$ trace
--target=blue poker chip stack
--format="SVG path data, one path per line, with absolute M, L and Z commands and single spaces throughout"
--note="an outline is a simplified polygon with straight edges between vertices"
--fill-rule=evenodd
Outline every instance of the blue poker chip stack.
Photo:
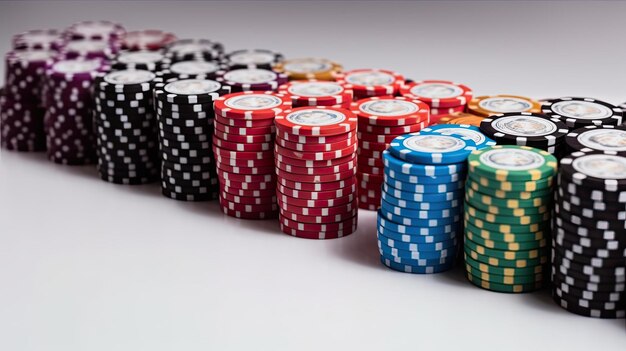
M 454 266 L 461 240 L 464 186 L 467 156 L 475 150 L 495 143 L 481 134 L 478 128 L 472 126 L 442 125 L 424 129 L 419 132 L 400 136 L 393 140 L 388 150 L 383 152 L 384 172 L 381 206 L 378 213 L 377 233 L 379 250 L 382 263 L 392 269 L 404 272 L 426 274 L 446 271 Z

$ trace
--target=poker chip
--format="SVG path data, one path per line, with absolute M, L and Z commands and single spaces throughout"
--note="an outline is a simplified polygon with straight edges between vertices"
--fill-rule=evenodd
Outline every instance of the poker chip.
M 459 236 L 463 203 L 462 199 L 465 168 L 465 159 L 461 156 L 456 156 L 456 162 L 442 165 L 430 157 L 415 157 L 399 158 L 392 150 L 394 142 L 391 148 L 382 152 L 382 159 L 384 163 L 384 172 L 380 205 L 378 212 L 378 240 L 381 259 L 397 264 L 424 268 L 416 271 L 408 270 L 413 273 L 433 273 L 443 271 L 452 267 L 458 252 Z M 429 135 L 454 139 L 464 143 L 466 138 L 470 146 L 475 147 L 476 143 L 470 139 L 454 133 L 444 135 L 432 130 Z M 396 244 L 393 240 L 424 244 L 410 245 Z M 397 137 L 400 139 L 414 135 L 419 136 L 421 132 Z M 390 268 L 395 269 L 403 266 L 394 267 L 386 264 Z
M 41 73 L 50 65 L 55 54 L 52 50 L 33 50 L 9 51 L 5 56 L 6 74 L 6 85 L 3 89 L 2 97 L 0 101 L 0 145 L 6 149 L 20 151 L 42 151 L 46 149 L 46 139 L 44 127 L 44 120 L 45 110 L 43 106 L 45 100 L 42 100 L 42 86 L 45 81 Z
M 310 79 L 328 81 L 333 81 L 336 77 L 343 69 L 341 65 L 330 60 L 319 58 L 297 58 L 293 59 L 288 59 L 278 63 L 273 66 L 273 71 L 286 74 L 289 80 L 308 80 Z
M 163 187 L 176 195 L 175 199 L 186 201 L 206 201 L 218 198 L 222 199 L 222 187 L 241 189 L 243 183 L 252 179 L 227 177 L 218 185 L 221 173 L 215 165 L 224 163 L 221 155 L 232 156 L 228 150 L 218 155 L 214 153 L 216 146 L 214 142 L 216 136 L 212 137 L 217 124 L 212 102 L 222 95 L 228 93 L 230 89 L 213 80 L 195 78 L 176 80 L 169 82 L 158 82 L 154 84 L 154 98 L 157 108 L 156 113 L 160 138 L 160 155 L 162 160 L 161 173 L 163 179 L 167 177 L 168 183 L 164 182 Z M 223 208 L 223 212 L 243 218 L 251 217 L 239 208 Z M 258 189 L 247 188 L 246 191 L 262 190 L 260 184 L 266 183 L 256 183 Z M 237 193 L 232 195 L 247 197 L 248 193 Z M 202 191 L 205 196 L 190 196 Z M 237 148 L 229 142 L 228 146 Z M 238 164 L 229 164 L 231 168 Z M 180 168 L 187 171 L 181 173 Z
M 191 61 L 220 61 L 224 53 L 224 49 L 223 44 L 206 39 L 180 39 L 166 44 L 164 49 L 166 55 L 172 62 Z
M 390 141 L 397 136 L 412 132 L 418 132 L 427 126 L 429 122 L 429 109 L 426 104 L 418 100 L 409 99 L 404 97 L 371 97 L 359 101 L 351 105 L 352 110 L 357 114 L 359 135 L 359 147 L 358 151 L 359 159 L 359 176 L 366 175 L 382 175 L 383 162 L 380 152 L 388 148 Z M 362 188 L 362 190 L 372 194 L 370 202 L 380 204 L 381 195 L 380 190 L 381 181 Z M 362 208 L 374 210 L 378 207 L 362 201 Z M 370 150 L 379 152 L 368 152 Z
M 472 99 L 467 106 L 469 113 L 484 117 L 488 117 L 497 114 L 526 112 L 531 113 L 542 113 L 542 108 L 541 103 L 537 101 L 527 97 L 511 95 L 496 95 L 492 96 L 479 96 Z
M 246 216 L 241 216 L 241 210 L 234 212 L 232 208 L 223 209 L 225 214 L 241 218 L 256 219 L 276 218 L 278 214 L 278 206 L 276 200 L 276 170 L 274 166 L 274 136 L 275 132 L 274 121 L 276 114 L 280 113 L 283 108 L 291 108 L 289 100 L 281 95 L 269 92 L 258 92 L 241 92 L 225 95 L 217 99 L 215 103 L 216 119 L 216 133 L 213 138 L 215 151 L 217 158 L 217 172 L 221 181 L 221 198 L 226 198 L 228 193 L 236 190 L 243 191 L 257 189 L 263 192 L 250 194 L 246 197 L 267 204 L 273 204 L 270 209 L 258 210 L 261 214 L 256 216 L 248 211 Z M 235 166 L 231 163 L 235 159 Z
M 225 55 L 224 60 L 225 58 L 226 63 L 230 69 L 255 68 L 271 70 L 273 66 L 285 60 L 282 54 L 270 50 L 260 49 L 246 49 L 244 50 L 239 50 L 233 51 Z
M 308 238 L 334 238 L 350 234 L 356 230 L 357 205 L 356 166 L 356 155 L 357 145 L 354 133 L 357 124 L 355 115 L 348 110 L 330 106 L 319 106 L 315 107 L 301 107 L 280 111 L 276 116 L 277 132 L 275 150 L 278 198 L 281 228 L 286 234 Z M 311 224 L 327 225 L 331 227 L 312 227 Z M 327 208 L 324 213 L 319 213 L 319 208 Z M 344 230 L 340 235 L 333 232 L 337 230 Z M 306 140 L 313 140 L 310 147 Z M 320 231 L 320 235 L 312 235 L 316 231 Z M 328 231 L 332 234 L 321 234 Z
M 241 68 L 218 72 L 216 80 L 222 84 L 230 86 L 233 92 L 254 91 L 276 91 L 281 85 L 286 83 L 288 79 L 286 75 L 282 73 L 278 73 L 270 70 L 257 68 Z
M 492 146 L 496 144 L 496 142 L 483 134 L 480 129 L 474 126 L 468 125 L 437 125 L 422 129 L 422 133 L 431 133 L 445 135 L 458 135 L 467 137 L 473 140 L 476 145 L 476 149 L 480 149 L 485 147 Z
M 574 130 L 567 134 L 565 138 L 567 149 L 570 153 L 573 152 L 587 150 L 608 151 L 620 153 L 626 153 L 626 126 L 602 125 L 591 125 Z
M 426 80 L 413 82 L 406 84 L 400 89 L 400 93 L 404 96 L 408 96 L 413 99 L 419 100 L 424 102 L 432 108 L 440 108 L 464 106 L 472 99 L 473 93 L 471 89 L 465 85 L 443 80 Z
M 476 143 L 470 138 L 462 136 L 431 134 L 418 132 L 397 137 L 390 144 L 389 152 L 395 157 L 412 163 L 425 164 L 448 164 L 464 162 L 470 153 L 476 149 Z
M 160 71 L 167 65 L 169 64 L 170 60 L 166 58 L 164 54 L 158 51 L 142 50 L 140 51 L 121 51 L 113 61 L 112 60 L 111 67 L 116 70 L 135 69 L 147 70 L 155 72 Z
M 468 125 L 480 127 L 480 124 L 485 117 L 476 115 L 466 112 L 457 112 L 446 116 L 441 117 L 439 120 L 439 124 L 449 124 Z
M 566 125 L 558 119 L 553 118 L 549 118 L 545 115 L 522 112 L 518 113 L 510 113 L 494 115 L 481 121 L 480 130 L 500 144 L 513 145 L 528 146 L 545 150 L 552 154 L 561 155 L 564 151 L 564 140 L 569 131 Z
M 155 181 L 159 178 L 160 163 L 158 149 L 157 123 L 154 109 L 150 107 L 152 99 L 152 94 L 150 88 L 156 76 L 153 72 L 142 70 L 123 70 L 110 72 L 96 79 L 94 86 L 96 106 L 93 120 L 98 129 L 96 134 L 98 161 L 98 169 L 103 180 L 124 184 L 143 184 Z M 171 177 L 179 171 L 172 170 L 166 175 Z M 142 91 L 138 101 L 136 91 Z M 110 108 L 109 102 L 113 101 L 115 108 Z M 117 98 L 124 95 L 123 101 Z M 132 106 L 148 106 L 147 108 Z M 117 179 L 123 179 L 120 183 Z
M 623 121 L 623 111 L 619 108 L 613 105 L 603 101 L 589 98 L 577 97 L 564 97 L 564 98 L 549 100 L 542 102 L 541 106 L 542 112 L 550 117 L 561 121 L 571 128 L 576 129 L 591 125 L 620 125 Z
M 111 150 L 96 144 L 94 130 L 107 127 L 117 129 L 118 134 L 132 139 L 133 135 L 112 126 L 103 126 L 93 123 L 98 120 L 93 118 L 93 91 L 96 78 L 104 72 L 108 71 L 110 67 L 100 58 L 88 59 L 77 58 L 56 60 L 48 66 L 45 72 L 44 84 L 42 93 L 45 110 L 44 125 L 48 158 L 55 163 L 68 164 L 86 164 L 93 163 L 96 159 L 96 146 L 107 162 L 114 162 L 118 160 L 126 161 L 131 151 L 119 150 Z
M 59 48 L 57 58 L 73 59 L 74 58 L 83 58 L 87 59 L 96 58 L 100 58 L 108 60 L 112 60 L 116 56 L 120 49 L 119 43 L 116 41 L 106 41 L 99 39 L 80 39 L 66 42 Z
M 59 49 L 63 43 L 63 33 L 55 29 L 35 29 L 14 35 L 12 39 L 12 46 L 14 50 L 50 50 L 55 51 Z
M 549 255 L 545 229 L 550 227 L 551 215 L 552 185 L 556 173 L 557 159 L 545 151 L 525 146 L 503 145 L 496 145 L 477 150 L 468 156 L 468 178 L 465 192 L 464 239 L 467 280 L 480 287 L 489 290 L 501 292 L 518 293 L 532 291 L 543 287 L 545 280 L 546 265 Z
M 336 74 L 336 80 L 338 83 L 351 86 L 354 94 L 354 98 L 358 100 L 369 97 L 380 96 L 392 96 L 397 94 L 404 83 L 404 77 L 398 73 L 389 70 L 371 69 L 358 69 Z
M 172 79 L 215 79 L 220 71 L 224 69 L 223 64 L 211 61 L 197 60 L 189 60 L 187 61 L 167 61 L 160 63 L 160 70 L 156 72 L 158 76 L 165 81 L 168 81 Z
M 146 50 L 155 51 L 162 49 L 173 42 L 177 40 L 177 38 L 173 33 L 169 33 L 159 30 L 150 30 L 143 30 L 127 32 L 122 39 L 122 47 L 127 50 L 134 51 Z
M 338 105 L 344 108 L 350 108 L 353 97 L 353 92 L 350 85 L 343 85 L 338 82 L 310 80 L 296 80 L 283 85 L 279 87 L 278 92 L 289 96 L 294 107 L 317 106 L 333 106 Z

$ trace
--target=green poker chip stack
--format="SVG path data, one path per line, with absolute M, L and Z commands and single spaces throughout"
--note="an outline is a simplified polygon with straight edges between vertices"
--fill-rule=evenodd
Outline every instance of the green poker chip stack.
M 543 287 L 547 276 L 550 250 L 549 237 L 553 192 L 552 188 L 557 168 L 557 161 L 555 157 L 543 150 L 523 146 L 505 145 L 498 145 L 474 151 L 468 158 L 468 176 L 465 195 L 465 236 L 464 253 L 467 279 L 477 286 L 488 290 L 509 293 L 519 293 L 533 291 Z

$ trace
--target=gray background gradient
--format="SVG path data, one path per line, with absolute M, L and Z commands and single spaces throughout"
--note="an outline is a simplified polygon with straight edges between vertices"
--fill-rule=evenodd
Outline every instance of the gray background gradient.
M 474 287 L 464 279 L 460 270 L 432 276 L 417 276 L 389 271 L 378 263 L 374 212 L 360 211 L 359 233 L 340 240 L 314 241 L 295 239 L 280 233 L 276 222 L 241 221 L 220 215 L 217 204 L 187 204 L 162 198 L 158 186 L 122 187 L 101 182 L 91 167 L 60 167 L 47 162 L 43 154 L 18 154 L 1 150 L 0 155 L 0 349 L 9 351 L 216 350 L 350 350 L 417 349 L 432 350 L 473 349 L 624 350 L 626 339 L 624 320 L 606 321 L 579 317 L 557 307 L 546 292 L 518 295 L 492 293 Z M 99 2 L 4 2 L 0 2 L 0 51 L 7 52 L 12 34 L 35 28 L 62 28 L 81 19 L 107 19 L 123 23 L 129 29 L 157 28 L 172 31 L 181 37 L 210 38 L 223 42 L 229 50 L 244 48 L 266 48 L 280 51 L 288 57 L 319 56 L 342 62 L 346 68 L 388 68 L 414 79 L 449 79 L 470 85 L 477 95 L 505 93 L 541 98 L 569 95 L 595 97 L 617 104 L 626 101 L 624 27 L 626 8 L 625 2 L 330 2 L 243 2 L 121 1 Z

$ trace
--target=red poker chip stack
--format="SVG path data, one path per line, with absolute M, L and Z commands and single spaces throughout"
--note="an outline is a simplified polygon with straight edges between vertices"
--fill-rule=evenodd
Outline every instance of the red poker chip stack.
M 353 93 L 351 85 L 346 85 L 330 81 L 308 80 L 296 80 L 280 86 L 278 92 L 290 96 L 293 107 L 318 106 L 336 106 L 349 109 L 353 99 Z
M 404 77 L 398 73 L 389 70 L 373 69 L 357 69 L 338 74 L 336 80 L 339 84 L 351 86 L 354 94 L 354 99 L 358 100 L 370 97 L 393 96 L 398 94 L 405 81 Z
M 160 30 L 141 30 L 139 31 L 132 31 L 125 34 L 122 40 L 122 48 L 126 50 L 137 51 L 147 50 L 152 51 L 160 50 L 164 48 L 168 45 L 177 40 L 177 36 L 172 33 L 165 32 Z
M 358 115 L 358 171 L 357 175 L 359 194 L 359 207 L 364 209 L 375 210 L 381 205 L 381 187 L 383 183 L 383 173 L 384 165 L 381 153 L 388 148 L 392 140 L 400 135 L 419 131 L 429 125 L 429 106 L 422 101 L 401 97 L 374 97 L 358 101 L 352 104 L 352 110 Z
M 276 218 L 278 213 L 276 194 L 276 176 L 273 151 L 275 130 L 274 119 L 278 113 L 291 108 L 289 98 L 280 94 L 258 91 L 248 91 L 225 95 L 215 100 L 215 133 L 213 137 L 213 144 L 220 186 L 220 204 L 223 212 L 230 216 L 245 219 L 261 219 Z
M 430 108 L 430 117 L 431 124 L 439 124 L 439 120 L 443 117 L 457 113 L 464 112 L 467 104 L 473 98 L 473 91 L 465 85 L 449 81 L 441 80 L 426 80 L 408 83 L 402 86 L 399 93 L 406 98 L 415 99 L 425 102 Z
M 314 239 L 328 239 L 346 236 L 354 232 L 357 225 L 358 200 L 356 193 L 356 134 L 357 118 L 351 111 L 337 107 L 327 106 L 301 107 L 279 113 L 276 117 L 277 135 L 275 149 L 275 161 L 278 184 L 277 189 L 281 230 L 292 236 Z

